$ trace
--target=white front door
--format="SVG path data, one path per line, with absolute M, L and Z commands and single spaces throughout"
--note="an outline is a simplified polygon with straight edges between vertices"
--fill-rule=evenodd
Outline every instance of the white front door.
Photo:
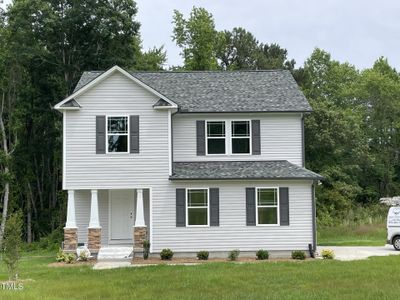
M 133 228 L 134 224 L 134 190 L 110 190 L 110 203 L 111 233 L 111 240 L 119 240 L 132 241 Z

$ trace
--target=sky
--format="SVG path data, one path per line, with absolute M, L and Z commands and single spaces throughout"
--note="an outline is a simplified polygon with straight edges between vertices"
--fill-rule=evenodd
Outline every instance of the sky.
M 253 33 L 260 42 L 267 43 L 277 43 L 288 50 L 289 58 L 294 58 L 297 62 L 296 67 L 301 66 L 316 46 L 331 53 L 333 59 L 343 62 L 347 61 L 359 68 L 370 67 L 378 57 L 385 56 L 396 69 L 400 70 L 400 1 L 392 0 L 249 0 L 137 0 L 138 12 L 137 19 L 141 24 L 141 35 L 145 49 L 163 45 L 167 51 L 167 66 L 178 65 L 182 64 L 180 50 L 174 43 L 171 38 L 173 26 L 172 22 L 173 10 L 178 10 L 188 17 L 192 6 L 203 7 L 213 14 L 217 30 L 230 30 L 235 27 L 242 27 Z M 12 0 L 4 0 L 3 6 Z

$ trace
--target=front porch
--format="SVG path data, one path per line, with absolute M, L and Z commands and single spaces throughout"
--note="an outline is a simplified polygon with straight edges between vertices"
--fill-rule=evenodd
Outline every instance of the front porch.
M 67 219 L 64 231 L 64 250 L 74 252 L 79 245 L 83 245 L 87 246 L 91 253 L 96 255 L 99 251 L 101 247 L 126 246 L 138 252 L 143 251 L 143 242 L 150 239 L 150 230 L 151 188 L 136 188 L 133 189 L 91 190 L 68 190 Z

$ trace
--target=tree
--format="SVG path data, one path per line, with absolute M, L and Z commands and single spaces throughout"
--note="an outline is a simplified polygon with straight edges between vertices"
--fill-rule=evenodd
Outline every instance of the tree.
M 364 70 L 361 74 L 358 89 L 358 97 L 360 104 L 365 107 L 365 115 L 364 120 L 365 130 L 368 137 L 368 143 L 370 151 L 374 158 L 368 171 L 369 176 L 365 177 L 364 184 L 367 186 L 375 186 L 379 197 L 396 196 L 400 193 L 400 160 L 399 156 L 400 150 L 400 139 L 399 135 L 400 131 L 400 77 L 396 70 L 389 65 L 386 59 L 380 57 L 374 64 L 372 68 Z
M 72 91 L 83 70 L 103 70 L 117 64 L 125 68 L 134 68 L 142 55 L 141 64 L 147 63 L 147 69 L 155 65 L 158 51 L 143 53 L 139 42 L 139 23 L 134 19 L 137 12 L 135 1 L 129 0 L 89 0 L 85 1 L 63 0 L 15 0 L 4 15 L 4 21 L 1 29 L 0 52 L 0 96 L 5 94 L 4 107 L 2 113 L 4 126 L 7 136 L 7 143 L 3 139 L 5 134 L 2 134 L 2 153 L 1 157 L 2 175 L 1 187 L 3 203 L 3 216 L 7 212 L 5 204 L 6 178 L 10 178 L 10 195 L 14 206 L 23 209 L 27 224 L 26 229 L 28 241 L 34 240 L 63 225 L 65 216 L 65 194 L 60 192 L 61 180 L 61 115 L 51 107 Z M 11 159 L 2 154 L 15 148 Z M 7 164 L 11 173 L 7 176 Z M 18 143 L 13 142 L 18 135 Z M 6 218 L 1 218 L 4 223 Z
M 257 58 L 256 63 L 256 69 L 283 69 L 294 70 L 295 60 L 287 60 L 287 50 L 281 47 L 277 44 L 273 43 L 271 44 L 260 44 Z
M 174 26 L 172 39 L 182 50 L 181 54 L 184 59 L 184 68 L 187 70 L 215 70 L 218 66 L 216 56 L 216 40 L 218 36 L 215 26 L 212 14 L 203 8 L 192 7 L 193 8 L 188 19 L 184 18 L 183 14 L 176 10 L 174 12 L 173 20 Z
M 231 31 L 226 30 L 219 33 L 217 52 L 217 57 L 220 62 L 220 65 L 223 70 L 236 70 L 257 69 L 257 60 L 259 56 L 259 44 L 253 34 L 240 27 L 239 28 L 235 28 Z
M 23 223 L 22 218 L 22 212 L 17 212 L 10 215 L 7 222 L 7 227 L 5 231 L 4 239 L 4 243 L 2 247 L 3 255 L 3 260 L 7 267 L 9 274 L 9 280 L 16 280 L 18 275 L 17 273 L 18 267 L 18 262 L 21 256 L 22 236 L 22 227 Z
M 328 53 L 319 49 L 315 49 L 310 58 L 306 60 L 303 71 L 302 89 L 314 110 L 312 114 L 308 115 L 305 120 L 306 154 L 306 166 L 311 169 L 322 174 L 327 179 L 317 188 L 318 198 L 318 211 L 320 223 L 328 222 L 332 218 L 341 219 L 363 196 L 364 192 L 360 180 L 363 175 L 363 168 L 368 165 L 371 159 L 368 152 L 367 138 L 363 129 L 364 107 L 355 101 L 357 92 L 356 87 L 359 74 L 353 66 L 333 61 Z

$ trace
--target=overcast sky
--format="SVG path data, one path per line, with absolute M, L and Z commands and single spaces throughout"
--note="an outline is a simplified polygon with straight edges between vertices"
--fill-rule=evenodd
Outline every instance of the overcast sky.
M 290 58 L 294 58 L 298 66 L 302 64 L 315 47 L 320 47 L 331 53 L 333 58 L 343 62 L 347 61 L 361 68 L 369 67 L 380 56 L 385 56 L 393 66 L 400 70 L 400 1 L 393 0 L 278 0 L 152 0 L 137 0 L 139 12 L 137 17 L 141 24 L 141 33 L 145 49 L 154 46 L 164 45 L 168 55 L 168 65 L 177 65 L 182 63 L 179 53 L 180 51 L 171 40 L 173 10 L 178 9 L 187 17 L 193 5 L 205 8 L 214 15 L 217 30 L 231 29 L 240 26 L 253 33 L 260 42 L 269 43 L 277 43 L 288 49 Z

